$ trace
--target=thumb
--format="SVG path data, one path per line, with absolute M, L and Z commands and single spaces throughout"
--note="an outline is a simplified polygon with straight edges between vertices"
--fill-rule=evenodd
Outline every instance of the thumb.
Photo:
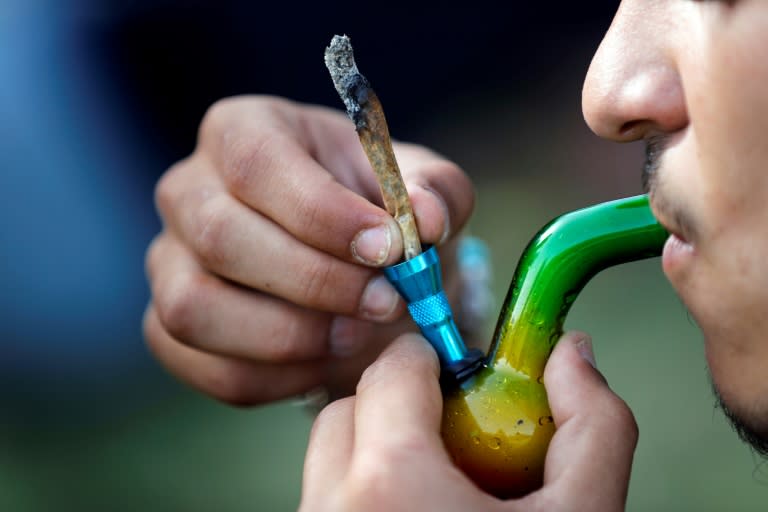
M 632 413 L 624 401 L 611 391 L 605 379 L 596 368 L 590 338 L 584 333 L 570 332 L 563 336 L 550 357 L 544 377 L 553 417 L 558 428 L 549 448 L 545 466 L 545 484 L 542 493 L 552 493 L 548 498 L 568 509 L 581 510 L 624 510 L 633 456 L 638 436 L 638 429 Z

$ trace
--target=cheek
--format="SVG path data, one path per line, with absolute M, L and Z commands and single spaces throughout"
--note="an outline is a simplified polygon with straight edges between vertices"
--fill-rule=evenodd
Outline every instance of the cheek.
M 680 59 L 680 72 L 683 80 L 690 122 L 698 142 L 701 176 L 706 188 L 706 199 L 729 209 L 765 208 L 765 195 L 768 190 L 768 173 L 766 169 L 768 158 L 768 92 L 765 85 L 768 81 L 768 10 L 763 2 L 745 2 L 718 16 L 713 16 L 696 42 L 697 50 Z
M 670 150 L 667 168 L 670 188 L 696 220 L 698 235 L 693 262 L 664 269 L 704 334 L 707 358 L 713 378 L 726 402 L 745 409 L 763 403 L 768 417 L 768 381 L 765 377 L 768 366 L 768 273 L 764 270 L 768 261 L 768 87 L 768 10 L 764 1 L 745 1 L 717 11 L 679 56 L 678 65 L 684 91 L 690 124 L 677 156 Z

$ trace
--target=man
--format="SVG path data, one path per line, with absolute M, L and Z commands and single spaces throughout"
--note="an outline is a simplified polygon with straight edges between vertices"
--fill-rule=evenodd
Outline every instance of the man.
M 255 403 L 300 393 L 321 385 L 342 394 L 383 347 L 388 347 L 361 376 L 355 396 L 335 401 L 318 416 L 306 457 L 302 506 L 307 510 L 545 510 L 617 510 L 623 508 L 637 432 L 631 413 L 596 371 L 588 337 L 568 332 L 553 351 L 544 377 L 558 430 L 549 448 L 543 489 L 520 500 L 503 503 L 478 491 L 450 462 L 439 439 L 440 396 L 435 355 L 416 334 L 405 334 L 402 303 L 372 268 L 393 263 L 403 248 L 392 220 L 369 200 L 378 193 L 346 119 L 328 110 L 272 98 L 228 99 L 212 108 L 203 123 L 197 152 L 170 170 L 158 186 L 158 204 L 166 224 L 147 255 L 154 297 L 145 317 L 145 334 L 155 355 L 176 375 L 217 398 L 236 403 Z M 768 255 L 768 188 L 766 126 L 768 115 L 768 6 L 762 1 L 625 0 L 592 62 L 584 87 L 583 106 L 587 122 L 598 135 L 619 141 L 646 139 L 649 148 L 645 171 L 655 215 L 672 232 L 663 254 L 663 269 L 703 330 L 708 363 L 723 406 L 744 438 L 763 454 L 768 446 L 768 385 L 762 375 L 768 364 L 768 344 L 761 339 L 768 322 L 768 279 L 761 264 Z M 402 169 L 412 195 L 421 235 L 427 242 L 440 244 L 450 269 L 454 238 L 472 210 L 472 196 L 465 176 L 456 167 L 421 147 L 398 146 Z

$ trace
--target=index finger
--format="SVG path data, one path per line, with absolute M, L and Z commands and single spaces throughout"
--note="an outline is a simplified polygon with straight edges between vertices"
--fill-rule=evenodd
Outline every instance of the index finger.
M 269 98 L 223 100 L 210 109 L 201 127 L 201 147 L 208 153 L 231 193 L 247 205 L 273 220 L 298 239 L 316 248 L 348 261 L 377 266 L 395 263 L 402 253 L 401 235 L 396 223 L 386 211 L 364 197 L 370 191 L 374 176 L 362 172 L 365 156 L 357 140 L 353 124 L 340 114 L 326 109 L 303 107 L 282 99 Z M 332 170 L 324 167 L 317 159 L 322 154 L 333 166 Z
M 442 407 L 442 397 L 438 379 L 439 375 L 439 364 L 435 352 L 420 335 L 411 333 L 399 336 L 363 374 L 358 384 L 355 415 L 355 442 L 357 446 L 381 447 L 385 449 L 401 447 L 435 449 L 444 454 L 440 434 L 440 427 Z

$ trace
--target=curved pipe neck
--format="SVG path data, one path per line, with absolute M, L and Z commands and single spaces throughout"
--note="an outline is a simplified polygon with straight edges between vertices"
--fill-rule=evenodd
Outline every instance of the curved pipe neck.
M 518 265 L 501 311 L 489 357 L 491 366 L 507 365 L 533 378 L 541 377 L 549 354 L 562 333 L 564 320 L 577 295 L 591 278 L 601 270 L 618 264 L 660 255 L 667 234 L 651 213 L 647 196 L 642 195 L 603 203 L 562 215 L 545 226 L 531 241 L 524 252 Z

